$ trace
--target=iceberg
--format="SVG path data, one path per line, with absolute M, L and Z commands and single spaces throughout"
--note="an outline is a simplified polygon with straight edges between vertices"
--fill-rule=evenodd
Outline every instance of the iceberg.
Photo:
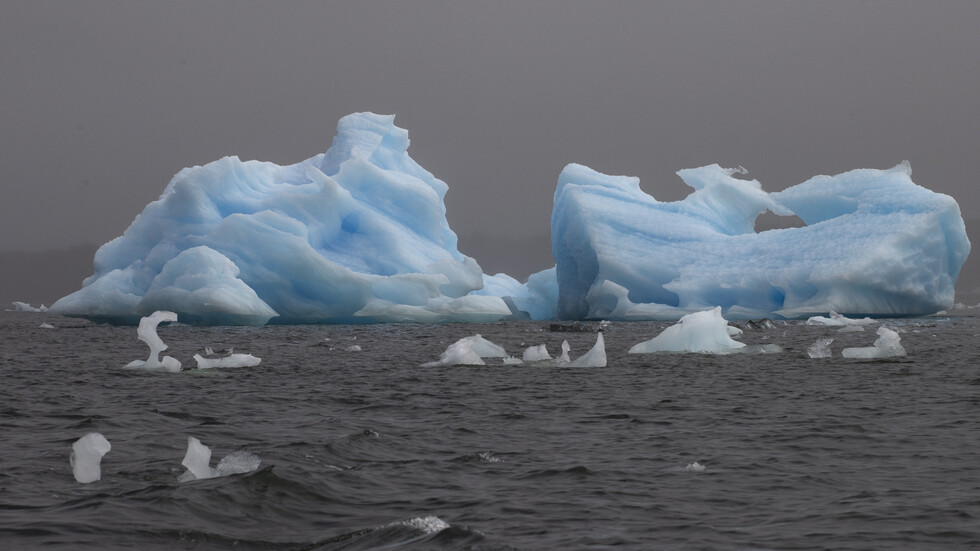
M 551 227 L 558 290 L 557 317 L 572 319 L 673 319 L 714 306 L 721 306 L 727 319 L 800 318 L 833 311 L 852 315 L 901 316 L 930 314 L 952 306 L 956 279 L 971 248 L 956 200 L 913 184 L 907 162 L 887 170 L 858 169 L 835 176 L 819 176 L 775 194 L 763 191 L 759 182 L 735 177 L 741 171 L 712 165 L 677 172 L 694 191 L 681 201 L 661 202 L 640 190 L 638 178 L 605 175 L 581 165 L 569 164 L 561 173 L 555 195 Z M 806 226 L 757 232 L 753 229 L 756 217 L 766 211 L 783 216 L 797 215 Z
M 568 164 L 558 177 L 551 219 L 553 265 L 520 282 L 506 274 L 486 275 L 476 260 L 458 251 L 456 234 L 448 226 L 444 199 L 449 187 L 408 156 L 408 132 L 394 125 L 394 116 L 359 112 L 342 118 L 328 151 L 288 166 L 229 157 L 178 172 L 155 201 L 148 204 L 121 236 L 101 246 L 94 257 L 94 272 L 79 289 L 55 302 L 50 311 L 100 322 L 134 324 L 157 309 L 175 312 L 182 323 L 205 325 L 414 322 L 495 322 L 504 319 L 675 320 L 720 305 L 726 319 L 798 319 L 830 313 L 879 317 L 929 314 L 952 307 L 955 280 L 971 249 L 956 200 L 914 184 L 907 162 L 887 170 L 860 169 L 833 176 L 818 176 L 779 192 L 767 193 L 758 181 L 743 178 L 745 170 L 709 165 L 676 172 L 693 191 L 681 201 L 661 202 L 641 190 L 637 177 L 604 175 L 580 164 Z M 765 212 L 801 219 L 805 226 L 756 232 L 756 217 Z
M 132 324 L 155 310 L 175 311 L 182 323 L 194 324 L 243 325 L 318 323 L 497 321 L 513 313 L 501 297 L 470 294 L 484 286 L 484 274 L 475 260 L 457 251 L 457 237 L 447 224 L 444 197 L 449 187 L 415 162 L 408 154 L 408 133 L 394 124 L 394 116 L 358 112 L 340 119 L 334 141 L 327 152 L 290 166 L 228 157 L 178 172 L 158 199 L 146 206 L 121 236 L 101 246 L 94 258 L 95 273 L 84 281 L 82 288 L 54 303 L 52 312 L 104 322 Z

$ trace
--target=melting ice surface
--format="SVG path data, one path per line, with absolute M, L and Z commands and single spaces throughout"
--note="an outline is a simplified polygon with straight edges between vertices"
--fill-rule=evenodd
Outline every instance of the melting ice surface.
M 102 246 L 95 255 L 94 272 L 77 291 L 54 303 L 52 312 L 117 323 L 133 323 L 155 310 L 174 311 L 185 324 L 216 324 L 496 321 L 509 316 L 537 319 L 676 319 L 719 305 L 727 318 L 801 318 L 833 311 L 851 315 L 923 315 L 953 306 L 953 287 L 970 248 L 958 206 L 954 199 L 913 184 L 907 163 L 888 170 L 861 169 L 834 176 L 819 176 L 777 193 L 766 193 L 758 182 L 737 177 L 739 171 L 712 165 L 677 172 L 693 192 L 682 201 L 660 202 L 640 190 L 638 178 L 602 174 L 572 163 L 559 174 L 551 220 L 553 267 L 537 273 L 522 283 L 505 274 L 485 275 L 476 260 L 462 254 L 447 221 L 444 200 L 448 187 L 408 156 L 408 132 L 394 125 L 394 117 L 361 112 L 342 118 L 329 151 L 288 167 L 230 157 L 180 171 L 121 236 Z M 755 233 L 755 217 L 767 210 L 779 215 L 797 215 L 807 226 Z
M 441 355 L 439 360 L 422 364 L 422 367 L 461 365 L 485 365 L 483 358 L 491 357 L 498 358 L 505 358 L 509 356 L 503 348 L 477 334 L 472 336 L 463 338 L 449 346 Z
M 157 334 L 157 327 L 162 322 L 177 322 L 177 316 L 174 312 L 158 311 L 141 319 L 137 331 L 138 338 L 147 344 L 150 349 L 150 353 L 147 360 L 135 360 L 126 365 L 126 369 L 160 369 L 165 371 L 176 372 L 180 371 L 181 365 L 180 361 L 170 356 L 164 356 L 162 361 L 159 357 L 160 352 L 165 351 L 168 347 Z
M 101 433 L 93 432 L 87 434 L 73 443 L 70 461 L 76 481 L 83 483 L 91 483 L 101 479 L 101 458 L 112 449 L 108 440 Z

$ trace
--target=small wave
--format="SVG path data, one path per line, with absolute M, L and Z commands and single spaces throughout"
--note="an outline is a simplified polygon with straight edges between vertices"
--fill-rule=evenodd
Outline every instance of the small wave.
M 495 456 L 490 452 L 481 452 L 459 456 L 449 460 L 454 463 L 467 463 L 471 462 L 488 463 L 499 463 L 504 461 L 500 458 Z

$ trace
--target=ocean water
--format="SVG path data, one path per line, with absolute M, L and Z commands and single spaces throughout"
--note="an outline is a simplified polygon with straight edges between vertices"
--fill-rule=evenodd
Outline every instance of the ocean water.
M 0 312 L 0 549 L 272 549 L 295 550 L 427 549 L 978 549 L 980 543 L 980 328 L 970 310 L 946 316 L 881 321 L 899 331 L 908 356 L 883 360 L 841 359 L 842 347 L 872 345 L 875 330 L 839 334 L 837 328 L 778 322 L 771 328 L 744 325 L 743 343 L 780 345 L 781 353 L 724 355 L 627 355 L 626 350 L 666 328 L 664 323 L 611 323 L 604 332 L 609 366 L 577 369 L 487 361 L 487 367 L 423 367 L 457 339 L 479 333 L 519 357 L 526 346 L 544 343 L 554 356 L 567 338 L 575 358 L 593 346 L 594 332 L 552 332 L 547 323 L 194 328 L 178 325 L 159 328 L 168 351 L 188 368 L 207 345 L 262 357 L 260 367 L 167 373 L 123 370 L 122 366 L 148 355 L 134 328 L 101 326 L 45 314 Z M 245 450 L 262 459 L 256 472 L 179 483 L 188 435 L 212 449 L 212 466 L 229 453 Z M 93 430 L 106 436 L 113 448 L 102 460 L 102 480 L 89 484 L 76 483 L 68 461 L 72 442 Z M 805 350 L 820 337 L 834 337 L 832 358 L 810 359 Z

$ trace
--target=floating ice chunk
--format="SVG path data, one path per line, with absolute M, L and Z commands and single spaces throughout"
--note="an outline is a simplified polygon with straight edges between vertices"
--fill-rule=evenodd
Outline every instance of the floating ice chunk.
M 826 337 L 824 338 L 820 338 L 807 349 L 807 353 L 810 358 L 827 358 L 832 356 L 832 352 L 829 345 L 835 340 L 832 338 Z
M 181 464 L 188 469 L 185 473 L 180 476 L 179 480 L 183 482 L 191 480 L 213 478 L 218 476 L 217 470 L 210 468 L 210 461 L 212 452 L 208 446 L 202 444 L 199 439 L 188 435 L 188 446 L 184 457 Z
M 362 350 L 362 348 L 358 345 L 349 345 L 351 346 L 347 346 L 344 350 L 347 352 L 358 352 Z
M 688 471 L 693 472 L 703 472 L 707 469 L 705 466 L 696 461 L 689 464 L 684 468 Z
M 563 366 L 569 364 L 571 360 L 569 354 L 570 350 L 570 346 L 567 340 L 563 340 L 561 347 L 561 353 L 555 360 L 555 365 Z
M 519 365 L 524 363 L 522 359 L 512 356 L 508 356 L 503 359 L 503 365 Z
M 147 360 L 135 360 L 124 367 L 130 369 L 159 369 L 171 372 L 178 372 L 181 367 L 181 363 L 173 357 L 166 356 L 161 360 L 158 355 L 168 347 L 157 334 L 157 327 L 162 322 L 177 322 L 177 316 L 174 312 L 158 311 L 141 319 L 137 330 L 138 338 L 147 344 L 150 349 L 150 353 Z
M 568 367 L 605 367 L 607 364 L 607 360 L 604 345 L 603 331 L 597 332 L 597 339 L 595 345 L 587 353 L 572 361 L 568 365 Z
M 806 322 L 807 325 L 842 326 L 861 326 L 875 324 L 878 322 L 873 319 L 869 318 L 856 319 L 848 318 L 836 312 L 830 311 L 830 317 L 818 316 L 811 316 Z
M 259 468 L 261 461 L 259 457 L 245 450 L 235 451 L 225 456 L 218 464 L 216 468 L 209 467 L 212 453 L 209 447 L 201 443 L 196 437 L 188 436 L 188 447 L 182 463 L 188 470 L 179 477 L 180 482 L 253 472 Z
M 203 357 L 198 354 L 193 355 L 196 361 L 198 369 L 225 368 L 252 367 L 257 366 L 261 363 L 261 359 L 250 354 L 237 353 L 233 353 L 227 356 L 218 358 L 207 358 Z
M 547 361 L 552 359 L 548 352 L 545 344 L 528 347 L 524 352 L 522 358 L 524 362 L 532 362 Z
M 38 307 L 34 307 L 28 303 L 17 301 L 13 301 L 12 304 L 14 307 L 14 311 L 19 312 L 30 312 L 34 313 L 41 312 L 46 312 L 48 311 L 47 307 L 42 304 L 38 309 Z
M 50 323 L 44 322 L 38 326 L 40 327 L 38 328 L 49 329 L 53 329 L 56 327 Z
M 730 353 L 745 347 L 745 344 L 734 340 L 728 335 L 727 322 L 722 316 L 720 306 L 713 309 L 686 315 L 681 318 L 678 323 L 667 328 L 658 336 L 633 346 L 628 353 L 683 352 L 716 353 L 722 354 Z
M 463 338 L 448 347 L 441 355 L 439 361 L 424 363 L 421 367 L 427 367 L 457 365 L 486 365 L 482 358 L 489 357 L 495 357 L 504 358 L 508 356 L 505 350 L 501 347 L 484 338 L 480 334 Z
M 879 327 L 877 331 L 878 337 L 871 347 L 846 348 L 842 350 L 842 356 L 846 358 L 853 358 L 864 359 L 897 357 L 906 355 L 906 351 L 900 343 L 900 337 L 898 333 L 886 327 Z
M 93 432 L 87 434 L 73 443 L 70 461 L 76 481 L 83 483 L 90 483 L 101 479 L 101 458 L 112 449 L 108 440 L 101 433 Z

